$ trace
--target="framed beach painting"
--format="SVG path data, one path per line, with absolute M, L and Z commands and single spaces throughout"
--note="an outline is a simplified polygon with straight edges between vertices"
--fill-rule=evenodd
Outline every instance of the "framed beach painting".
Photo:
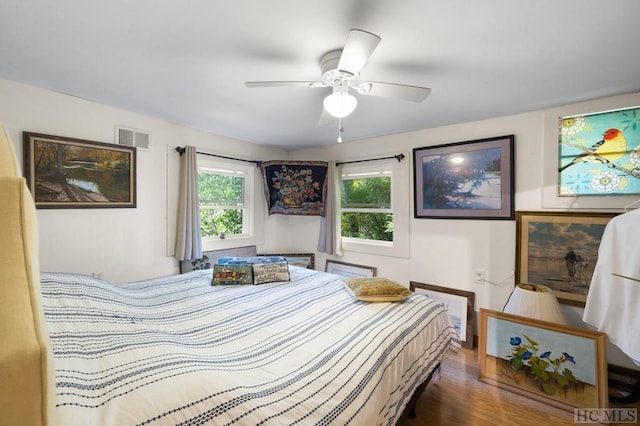
M 410 281 L 410 290 L 420 294 L 425 294 L 436 301 L 444 305 L 452 321 L 463 347 L 473 350 L 474 344 L 473 340 L 474 332 L 474 315 L 475 293 L 467 291 Z
M 607 337 L 605 333 L 557 324 L 480 308 L 479 346 L 478 353 L 480 381 L 511 391 L 531 399 L 572 412 L 578 408 L 602 409 L 608 407 L 607 356 Z
M 517 211 L 516 216 L 516 282 L 528 284 L 541 284 L 551 288 L 560 302 L 578 306 L 584 306 L 595 265 L 598 257 L 598 250 L 606 225 L 617 213 L 577 212 L 561 212 Z
M 23 132 L 24 170 L 26 178 L 37 208 L 91 208 L 136 207 L 136 149 L 132 147 L 50 135 L 27 132 Z
M 503 136 L 413 149 L 414 175 L 414 218 L 485 219 L 499 219 L 512 220 L 514 216 L 514 135 Z

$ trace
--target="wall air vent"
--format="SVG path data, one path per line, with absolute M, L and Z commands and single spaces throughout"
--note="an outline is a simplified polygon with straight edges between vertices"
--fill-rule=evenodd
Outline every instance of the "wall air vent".
M 127 146 L 135 147 L 139 150 L 148 150 L 150 143 L 150 133 L 136 129 L 121 127 L 116 126 L 115 135 L 116 143 Z

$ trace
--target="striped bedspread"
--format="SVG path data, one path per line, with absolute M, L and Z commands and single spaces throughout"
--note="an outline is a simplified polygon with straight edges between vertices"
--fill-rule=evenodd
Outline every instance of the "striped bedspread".
M 424 381 L 448 349 L 460 347 L 451 322 L 441 306 L 423 295 L 413 295 L 401 303 L 367 303 L 356 300 L 347 292 L 340 276 L 290 266 L 292 282 L 237 286 L 211 286 L 211 270 L 119 285 L 80 274 L 42 273 L 43 302 L 53 350 L 56 373 L 56 416 L 59 425 L 232 425 L 358 425 L 395 424 L 416 387 Z

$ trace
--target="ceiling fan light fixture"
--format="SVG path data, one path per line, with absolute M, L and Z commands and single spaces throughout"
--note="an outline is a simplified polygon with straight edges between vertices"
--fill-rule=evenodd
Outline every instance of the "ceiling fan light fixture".
M 335 92 L 325 98 L 323 104 L 327 112 L 333 116 L 339 118 L 346 117 L 354 111 L 357 105 L 357 100 L 354 96 L 344 92 Z

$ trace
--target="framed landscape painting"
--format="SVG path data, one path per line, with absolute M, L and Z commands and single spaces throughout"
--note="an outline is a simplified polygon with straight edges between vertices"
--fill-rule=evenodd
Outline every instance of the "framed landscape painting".
M 579 212 L 552 212 L 518 211 L 516 215 L 516 282 L 528 284 L 542 284 L 552 289 L 555 295 L 561 303 L 584 306 L 598 255 L 599 246 L 607 223 L 617 214 L 613 213 Z
M 514 135 L 497 137 L 413 149 L 414 171 L 414 218 L 484 219 L 497 219 L 512 220 L 514 216 Z
M 23 132 L 24 168 L 26 178 L 37 208 L 89 208 L 136 207 L 136 151 L 133 147 L 27 132 Z
M 479 344 L 478 355 L 480 381 L 511 391 L 531 399 L 572 412 L 577 408 L 599 409 L 608 407 L 607 358 L 607 337 L 605 333 L 547 322 L 480 308 Z

